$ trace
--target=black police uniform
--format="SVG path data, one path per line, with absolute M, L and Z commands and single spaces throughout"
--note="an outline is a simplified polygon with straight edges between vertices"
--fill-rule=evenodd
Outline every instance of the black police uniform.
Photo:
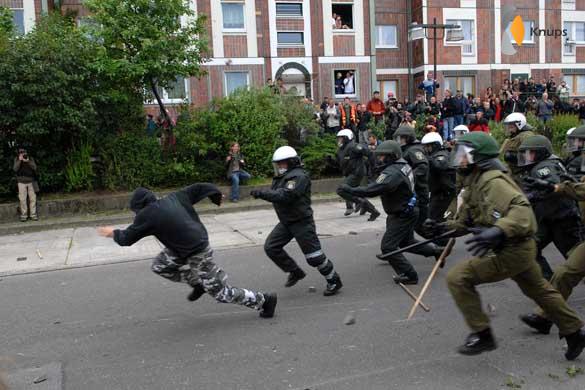
M 538 223 L 538 230 L 536 236 L 538 251 L 537 260 L 541 267 L 544 276 L 548 281 L 552 277 L 553 271 L 541 251 L 552 241 L 566 259 L 570 250 L 584 239 L 583 225 L 577 204 L 574 200 L 554 194 L 545 195 L 537 191 L 525 189 L 527 196 L 531 203 Z M 528 172 L 528 177 L 559 183 L 569 178 L 567 171 L 558 157 L 553 155 L 534 165 Z
M 351 187 L 358 187 L 367 173 L 366 162 L 370 153 L 366 146 L 350 141 L 339 148 L 337 154 L 337 160 L 342 173 L 344 177 L 343 183 Z M 336 191 L 339 196 L 346 200 L 346 208 L 349 210 L 353 208 L 353 203 L 357 204 L 359 208 L 363 208 L 363 211 L 370 213 L 377 218 L 379 214 L 375 207 L 372 203 L 365 199 L 357 197 L 343 190 L 341 185 Z
M 417 199 L 417 204 L 419 211 L 419 217 L 414 230 L 421 235 L 425 235 L 422 226 L 423 222 L 428 218 L 429 198 L 429 163 L 423 148 L 419 140 L 402 146 L 403 157 L 413 169 L 415 180 L 415 191 Z
M 444 215 L 453 200 L 456 196 L 456 172 L 454 168 L 450 167 L 449 162 L 449 151 L 442 149 L 433 153 L 429 159 L 429 179 L 430 201 L 429 218 L 438 221 L 445 221 Z
M 264 249 L 268 257 L 282 270 L 289 273 L 301 270 L 297 264 L 283 248 L 294 238 L 300 247 L 309 265 L 318 268 L 319 272 L 328 280 L 336 277 L 333 264 L 323 252 L 317 234 L 311 206 L 311 181 L 306 172 L 300 167 L 296 167 L 289 170 L 283 175 L 274 178 L 270 190 L 259 192 L 258 197 L 272 203 L 278 217 L 280 221 L 266 239 Z
M 381 246 L 382 253 L 387 253 L 415 242 L 413 230 L 419 218 L 419 211 L 416 205 L 415 184 L 415 179 L 413 170 L 405 160 L 401 158 L 386 166 L 374 182 L 365 187 L 351 188 L 351 193 L 361 197 L 381 197 L 384 210 L 387 214 L 386 225 L 386 231 L 382 239 Z M 413 266 L 402 253 L 387 259 L 398 275 L 402 274 L 414 281 L 418 281 L 418 276 Z M 424 245 L 411 251 L 424 256 L 434 256 L 436 252 L 434 247 L 430 245 Z

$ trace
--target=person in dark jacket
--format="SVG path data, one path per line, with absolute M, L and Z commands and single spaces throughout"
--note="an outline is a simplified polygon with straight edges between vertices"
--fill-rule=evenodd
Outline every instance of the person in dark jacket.
M 244 170 L 245 164 L 245 159 L 241 152 L 239 143 L 233 142 L 231 145 L 229 154 L 226 158 L 227 173 L 227 177 L 231 182 L 231 186 L 230 201 L 234 202 L 238 202 L 240 194 L 239 191 L 240 182 L 251 179 L 251 175 Z
M 294 238 L 300 247 L 309 265 L 316 268 L 325 277 L 327 285 L 323 295 L 327 296 L 336 295 L 342 286 L 342 282 L 332 263 L 324 253 L 317 235 L 311 204 L 311 181 L 306 172 L 302 169 L 299 156 L 291 146 L 284 146 L 277 149 L 273 156 L 273 162 L 275 173 L 270 190 L 255 190 L 250 193 L 255 198 L 259 198 L 272 203 L 278 217 L 279 221 L 267 238 L 264 247 L 265 253 L 275 264 L 285 272 L 289 274 L 285 287 L 291 287 L 306 276 L 305 273 L 283 248 Z
M 37 166 L 33 158 L 29 156 L 26 150 L 22 148 L 18 150 L 18 155 L 14 160 L 13 169 L 16 175 L 20 205 L 20 222 L 26 222 L 29 217 L 36 222 L 38 219 L 36 208 L 36 202 L 35 183 L 37 172 Z
M 512 97 L 507 100 L 504 106 L 504 112 L 506 116 L 516 112 L 523 113 L 525 112 L 525 107 L 524 103 L 520 100 L 519 96 L 519 92 L 515 91 L 514 90 Z
M 367 146 L 353 142 L 353 133 L 348 129 L 343 129 L 337 135 L 338 146 L 337 159 L 337 163 L 344 177 L 343 184 L 347 184 L 351 187 L 358 187 L 367 173 L 366 164 L 369 152 Z M 367 212 L 371 213 L 368 221 L 375 221 L 380 215 L 374 205 L 366 199 L 354 196 L 342 190 L 340 186 L 337 190 L 337 194 L 346 201 L 346 210 L 343 216 L 348 216 L 355 212 L 359 212 L 363 215 Z
M 98 234 L 104 237 L 113 238 L 115 242 L 121 246 L 130 246 L 147 236 L 155 236 L 165 247 L 154 260 L 151 269 L 160 276 L 175 282 L 188 283 L 193 289 L 187 299 L 194 302 L 206 292 L 220 302 L 237 304 L 259 310 L 262 318 L 273 317 L 277 301 L 276 294 L 262 293 L 232 286 L 227 283 L 227 275 L 213 260 L 213 252 L 209 245 L 208 233 L 192 205 L 208 197 L 216 205 L 221 206 L 223 196 L 217 187 L 208 183 L 199 183 L 170 194 L 158 200 L 152 192 L 144 188 L 135 189 L 130 202 L 130 209 L 137 214 L 132 224 L 123 230 L 106 227 L 98 227 Z
M 455 99 L 449 89 L 446 89 L 444 99 L 441 105 L 442 109 L 441 116 L 443 120 L 443 139 L 446 141 L 451 141 L 453 138 L 453 130 L 455 127 L 455 121 L 454 117 L 455 113 Z

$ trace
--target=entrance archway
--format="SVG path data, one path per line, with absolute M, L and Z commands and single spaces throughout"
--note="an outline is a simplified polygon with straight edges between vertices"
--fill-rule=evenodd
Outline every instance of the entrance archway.
M 298 95 L 311 98 L 311 76 L 307 69 L 301 64 L 295 62 L 291 62 L 283 65 L 278 69 L 275 75 L 275 80 L 282 78 L 285 87 L 287 91 L 293 92 L 296 90 Z

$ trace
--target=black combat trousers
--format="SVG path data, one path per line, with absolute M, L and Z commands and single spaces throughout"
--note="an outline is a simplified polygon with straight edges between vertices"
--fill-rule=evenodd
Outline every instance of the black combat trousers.
M 540 221 L 536 235 L 537 249 L 538 249 L 537 260 L 542 270 L 544 278 L 548 280 L 552 278 L 553 272 L 547 260 L 542 254 L 542 250 L 552 242 L 563 256 L 567 259 L 569 251 L 585 239 L 584 226 L 579 216 L 573 216 L 557 220 L 550 221 L 548 220 Z
M 360 198 L 343 191 L 339 187 L 337 190 L 337 194 L 341 197 L 346 201 L 346 209 L 353 209 L 355 203 L 359 204 L 361 200 Z M 362 176 L 359 176 L 351 174 L 343 178 L 343 184 L 346 184 L 352 188 L 359 187 L 363 178 Z
M 326 256 L 322 250 L 320 242 L 317 235 L 314 219 L 310 217 L 297 222 L 284 224 L 283 222 L 279 222 L 268 236 L 265 242 L 264 249 L 267 255 L 279 268 L 288 273 L 292 272 L 300 268 L 294 260 L 283 248 L 294 238 L 305 256 L 307 263 L 311 266 L 317 268 L 322 275 L 327 279 L 331 279 L 335 273 L 333 264 Z

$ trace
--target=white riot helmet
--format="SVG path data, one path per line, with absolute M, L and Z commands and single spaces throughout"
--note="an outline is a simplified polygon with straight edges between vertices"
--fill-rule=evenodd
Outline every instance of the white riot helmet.
M 516 112 L 508 115 L 504 120 L 504 128 L 505 132 L 508 137 L 516 133 L 524 128 L 527 124 L 527 120 L 524 114 Z
M 469 130 L 467 126 L 465 125 L 457 125 L 453 130 L 455 139 L 457 140 L 458 139 L 465 134 L 469 133 Z
M 338 140 L 338 146 L 341 147 L 346 143 L 350 141 L 354 138 L 354 135 L 352 131 L 348 129 L 343 129 L 338 132 L 336 136 Z M 344 138 L 342 139 L 340 141 L 340 138 Z
M 275 176 L 280 176 L 285 174 L 288 170 L 300 165 L 300 159 L 295 149 L 289 146 L 281 146 L 274 152 L 272 160 Z M 287 161 L 288 163 L 286 168 L 282 168 L 279 166 L 279 162 L 283 162 Z
M 568 130 L 567 131 L 566 135 L 567 137 L 571 135 L 576 128 L 577 127 L 573 127 Z
M 442 147 L 443 143 L 442 137 L 436 132 L 430 132 L 425 134 L 421 140 L 421 143 L 428 154 L 431 154 L 437 151 Z

